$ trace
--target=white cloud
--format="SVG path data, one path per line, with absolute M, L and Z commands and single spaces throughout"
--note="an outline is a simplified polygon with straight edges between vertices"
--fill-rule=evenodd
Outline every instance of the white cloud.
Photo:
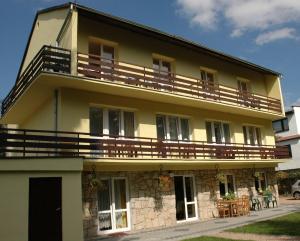
M 285 25 L 292 23 L 300 23 L 300 0 L 177 0 L 177 4 L 180 12 L 188 18 L 192 24 L 197 25 L 204 29 L 216 29 L 221 21 L 226 21 L 232 28 L 231 37 L 240 37 L 247 31 L 269 31 L 278 28 L 286 27 Z
M 255 40 L 256 44 L 261 45 L 278 40 L 283 39 L 295 39 L 299 38 L 296 35 L 296 30 L 293 28 L 284 28 L 276 30 L 265 32 L 261 34 L 258 35 Z

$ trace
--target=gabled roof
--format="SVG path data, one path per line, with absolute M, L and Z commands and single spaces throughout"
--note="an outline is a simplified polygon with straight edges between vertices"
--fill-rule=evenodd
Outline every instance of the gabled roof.
M 41 10 L 37 12 L 35 18 L 27 44 L 19 71 L 18 76 L 19 76 L 28 48 L 31 37 L 37 17 L 40 14 L 49 12 L 60 9 L 67 8 L 71 8 L 72 5 L 77 9 L 80 15 L 89 17 L 94 18 L 113 25 L 127 29 L 134 32 L 154 37 L 170 43 L 191 49 L 195 51 L 199 51 L 205 54 L 245 67 L 263 73 L 277 76 L 281 76 L 281 73 L 272 70 L 264 67 L 242 59 L 233 56 L 217 50 L 212 49 L 201 44 L 187 40 L 179 36 L 172 35 L 154 28 L 147 26 L 125 19 L 108 14 L 85 6 L 69 2 L 64 4 L 55 6 Z

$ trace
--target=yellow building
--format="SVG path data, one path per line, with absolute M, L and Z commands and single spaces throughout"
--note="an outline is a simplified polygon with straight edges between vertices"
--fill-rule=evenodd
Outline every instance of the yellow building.
M 275 146 L 272 120 L 284 117 L 284 112 L 279 73 L 151 28 L 71 3 L 39 11 L 36 16 L 15 84 L 3 102 L 1 123 L 14 128 L 2 128 L 0 146 L 1 190 L 6 190 L 0 201 L 0 212 L 9 213 L 10 220 L 3 214 L 0 219 L 0 240 L 39 240 L 41 233 L 53 240 L 77 241 L 108 233 L 170 226 L 192 221 L 203 220 L 219 216 L 216 201 L 226 195 L 233 194 L 237 197 L 252 196 L 270 186 L 277 196 L 277 188 L 274 173 L 275 167 L 288 157 L 288 148 Z

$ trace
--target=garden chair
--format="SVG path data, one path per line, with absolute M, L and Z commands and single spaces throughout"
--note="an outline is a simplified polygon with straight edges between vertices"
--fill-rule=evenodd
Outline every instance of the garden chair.
M 219 216 L 224 218 L 226 217 L 230 217 L 230 208 L 229 203 L 227 203 L 221 200 L 218 200 L 217 203 L 217 207 L 219 215 Z
M 242 198 L 242 211 L 243 215 L 250 215 L 250 203 L 249 196 L 243 195 Z
M 262 205 L 258 197 L 252 197 L 251 202 L 251 209 L 255 211 L 257 210 L 255 209 L 260 210 L 262 209 Z
M 274 209 L 275 203 L 277 208 L 278 206 L 278 204 L 277 199 L 275 195 L 272 195 L 272 196 L 271 202 Z

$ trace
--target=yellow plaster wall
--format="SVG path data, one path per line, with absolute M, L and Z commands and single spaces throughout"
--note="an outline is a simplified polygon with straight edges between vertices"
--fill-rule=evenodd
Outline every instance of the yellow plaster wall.
M 94 105 L 99 105 L 110 106 L 120 108 L 130 108 L 136 111 L 137 131 L 138 135 L 144 137 L 151 137 L 156 138 L 156 113 L 185 116 L 190 119 L 191 134 L 192 134 L 194 140 L 206 141 L 205 120 L 219 120 L 229 122 L 231 127 L 232 141 L 239 143 L 244 143 L 242 125 L 255 125 L 262 128 L 262 132 L 264 144 L 270 145 L 274 145 L 274 136 L 270 120 L 259 119 L 254 117 L 248 117 L 207 110 L 155 102 L 141 100 L 133 98 L 129 98 L 91 92 L 68 89 L 61 89 L 61 95 L 62 115 L 60 119 L 61 121 L 60 125 L 63 130 L 70 131 L 76 131 L 89 132 L 89 106 Z
M 89 37 L 96 37 L 117 43 L 116 50 L 116 56 L 121 61 L 132 63 L 143 66 L 152 67 L 152 56 L 154 53 L 169 57 L 174 59 L 173 70 L 180 75 L 189 76 L 197 78 L 200 78 L 200 67 L 204 67 L 216 70 L 217 79 L 220 84 L 229 86 L 237 89 L 237 77 L 248 79 L 251 84 L 251 90 L 255 93 L 263 95 L 267 94 L 266 86 L 265 84 L 266 80 L 264 75 L 258 72 L 253 71 L 241 66 L 235 65 L 207 55 L 181 47 L 173 45 L 139 34 L 133 33 L 117 27 L 109 26 L 104 23 L 99 23 L 80 16 L 78 24 L 78 51 L 85 53 L 88 53 L 88 41 Z
M 28 129 L 49 130 L 54 130 L 54 125 L 55 121 L 54 112 L 55 108 L 54 107 L 54 98 L 52 95 L 49 99 L 40 105 L 40 107 L 31 114 L 24 122 L 19 125 L 19 128 Z
M 66 17 L 69 10 L 67 9 L 61 9 L 57 10 L 52 10 L 54 11 L 39 14 L 30 41 L 27 53 L 25 57 L 24 63 L 22 68 L 22 72 L 24 70 L 43 45 L 50 45 L 55 46 L 56 39 Z

